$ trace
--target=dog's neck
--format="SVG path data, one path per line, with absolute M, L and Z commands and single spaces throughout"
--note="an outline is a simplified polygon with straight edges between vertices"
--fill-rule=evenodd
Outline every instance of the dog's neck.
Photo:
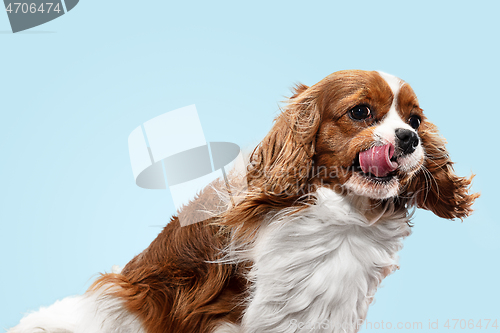
M 289 331 L 291 325 L 321 325 L 325 332 L 341 331 L 341 325 L 345 327 L 347 332 L 356 332 L 359 324 L 363 321 L 378 286 L 383 278 L 397 268 L 397 253 L 402 246 L 402 239 L 411 233 L 405 212 L 395 212 L 389 207 L 379 208 L 374 221 L 367 218 L 368 213 L 359 210 L 369 203 L 359 198 L 346 198 L 324 187 L 316 192 L 316 203 L 294 214 L 284 211 L 276 213 L 260 230 L 252 251 L 254 265 L 249 276 L 253 283 L 248 308 L 243 319 L 244 332 Z
M 389 217 L 394 214 L 399 215 L 407 213 L 406 207 L 396 205 L 393 198 L 383 199 L 375 199 L 360 195 L 356 195 L 345 188 L 345 186 L 341 186 L 337 183 L 329 184 L 322 182 L 320 186 L 319 183 L 313 183 L 315 191 L 328 189 L 345 198 L 351 205 L 353 210 L 364 216 L 370 225 L 377 223 L 379 221 Z
M 344 200 L 348 200 L 352 206 L 357 212 L 365 217 L 369 225 L 372 225 L 391 217 L 393 215 L 401 216 L 406 214 L 406 210 L 404 211 L 396 207 L 394 202 L 391 198 L 386 200 L 374 199 L 357 195 L 346 195 Z

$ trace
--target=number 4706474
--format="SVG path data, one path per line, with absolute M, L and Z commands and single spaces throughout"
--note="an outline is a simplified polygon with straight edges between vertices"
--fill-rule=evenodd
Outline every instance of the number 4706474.
M 497 319 L 493 320 L 489 319 L 479 319 L 477 322 L 472 319 L 468 320 L 462 319 L 451 319 L 451 324 L 449 318 L 444 325 L 445 328 L 452 329 L 486 329 L 491 328 L 498 329 Z
M 37 8 L 37 4 L 33 3 L 9 3 L 5 10 L 9 13 L 25 13 L 23 14 L 32 13 L 46 13 L 55 12 L 60 13 L 61 9 L 60 10 L 60 5 L 58 2 L 54 7 L 54 3 L 41 3 Z

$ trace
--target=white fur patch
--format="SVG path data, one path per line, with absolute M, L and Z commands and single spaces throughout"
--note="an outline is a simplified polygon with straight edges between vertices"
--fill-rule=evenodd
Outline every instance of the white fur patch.
M 353 205 L 352 201 L 326 188 L 321 188 L 316 193 L 317 203 L 293 215 L 288 215 L 285 210 L 277 214 L 258 236 L 253 253 L 254 264 L 249 277 L 253 283 L 248 306 L 244 314 L 241 330 L 246 333 L 269 332 L 355 332 L 366 316 L 368 306 L 372 300 L 378 286 L 385 275 L 395 269 L 398 260 L 397 253 L 402 247 L 402 239 L 411 233 L 405 213 L 384 215 L 378 222 L 372 225 Z
M 122 300 L 98 292 L 96 293 L 87 293 L 83 295 L 66 298 L 57 302 L 50 306 L 29 314 L 24 317 L 17 326 L 7 331 L 7 333 L 96 333 L 101 332 L 112 333 L 146 333 L 139 319 L 138 319 L 124 308 Z
M 390 110 L 384 118 L 380 125 L 377 126 L 374 132 L 375 139 L 383 144 L 386 143 L 391 143 L 395 146 L 395 130 L 401 128 L 410 130 L 418 135 L 418 133 L 406 122 L 401 118 L 396 109 L 396 105 L 400 89 L 405 83 L 403 81 L 396 77 L 386 73 L 378 72 L 390 87 L 393 93 L 394 97 Z M 410 155 L 398 159 L 399 168 L 403 171 L 409 173 L 416 171 L 421 165 L 425 155 L 424 150 L 421 143 L 419 143 L 414 152 Z
M 380 125 L 377 126 L 374 132 L 376 140 L 382 143 L 391 143 L 395 146 L 395 130 L 399 128 L 410 129 L 408 130 L 414 131 L 412 127 L 402 120 L 397 111 L 396 108 L 397 101 L 400 89 L 404 84 L 404 82 L 398 78 L 389 74 L 378 72 L 381 76 L 387 83 L 390 87 L 392 91 L 394 97 L 389 111 L 384 118 Z
M 241 331 L 241 330 L 240 326 L 235 324 L 229 323 L 224 323 L 217 327 L 212 333 L 240 333 Z

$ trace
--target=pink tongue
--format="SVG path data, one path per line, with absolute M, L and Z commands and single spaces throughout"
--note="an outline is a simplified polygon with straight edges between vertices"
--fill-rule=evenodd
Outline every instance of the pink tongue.
M 377 146 L 365 151 L 361 152 L 359 155 L 360 166 L 364 174 L 372 173 L 371 174 L 377 177 L 384 177 L 397 168 L 398 164 L 395 162 L 390 161 L 394 153 L 394 146 L 391 144 L 387 144 L 383 146 Z

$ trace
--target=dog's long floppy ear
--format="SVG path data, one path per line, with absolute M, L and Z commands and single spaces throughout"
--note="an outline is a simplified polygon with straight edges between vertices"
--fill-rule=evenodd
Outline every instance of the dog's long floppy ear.
M 275 124 L 267 135 L 255 149 L 251 155 L 247 175 L 248 187 L 244 199 L 235 206 L 227 210 L 221 223 L 225 225 L 239 226 L 233 236 L 246 240 L 251 239 L 258 228 L 262 219 L 272 210 L 295 206 L 299 209 L 306 206 L 298 204 L 298 200 L 310 191 L 308 182 L 313 164 L 313 156 L 315 152 L 315 137 L 320 125 L 321 115 L 316 99 L 316 91 L 304 85 L 298 85 L 294 90 L 294 94 L 275 120 Z
M 249 185 L 260 189 L 273 196 L 296 198 L 308 192 L 306 188 L 312 165 L 312 158 L 315 152 L 315 139 L 320 123 L 320 113 L 317 106 L 315 93 L 305 85 L 299 84 L 294 89 L 294 93 L 280 115 L 276 118 L 273 128 L 254 151 L 251 157 L 248 176 Z
M 424 163 L 424 168 L 412 182 L 409 187 L 415 196 L 416 202 L 419 208 L 423 208 L 431 211 L 440 217 L 450 219 L 458 218 L 462 219 L 470 215 L 472 211 L 472 205 L 477 197 L 479 197 L 479 193 L 469 193 L 472 179 L 474 175 L 468 178 L 457 176 L 454 171 L 452 162 L 445 146 L 446 142 L 438 133 L 437 127 L 428 121 L 424 121 L 421 126 L 419 133 L 425 151 L 426 159 Z

